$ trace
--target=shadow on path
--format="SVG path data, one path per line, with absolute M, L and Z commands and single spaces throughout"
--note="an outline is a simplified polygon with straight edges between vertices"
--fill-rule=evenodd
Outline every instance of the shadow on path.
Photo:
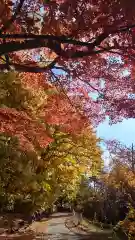
M 56 235 L 52 234 L 41 234 L 36 237 L 36 239 L 53 240 L 110 240 L 108 239 L 112 240 L 111 239 L 113 240 L 113 237 L 110 236 L 103 233 L 104 234 L 100 233 L 93 233 L 85 236 L 80 234 L 77 234 L 73 235 L 69 233 L 63 233 L 59 234 L 54 234 Z
M 68 215 L 68 217 L 72 216 L 72 213 L 63 213 L 57 214 L 59 213 L 55 214 L 52 214 L 50 217 L 50 219 L 56 218 L 60 218 L 67 217 Z

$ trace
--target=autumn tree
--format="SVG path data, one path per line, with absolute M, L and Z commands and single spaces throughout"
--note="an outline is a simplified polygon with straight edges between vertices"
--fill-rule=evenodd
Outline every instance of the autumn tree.
M 31 1 L 27 0 L 13 1 L 12 0 L 5 2 L 1 0 L 1 22 L 0 37 L 1 41 L 0 48 L 1 62 L 0 67 L 2 71 L 14 70 L 20 72 L 28 72 L 39 73 L 44 72 L 48 74 L 48 79 L 57 85 L 61 85 L 67 90 L 71 100 L 76 99 L 77 101 L 76 107 L 83 107 L 87 116 L 96 123 L 104 119 L 105 115 L 110 117 L 111 122 L 118 121 L 123 117 L 134 117 L 134 100 L 127 95 L 134 93 L 134 32 L 135 22 L 134 1 L 127 2 L 122 0 L 118 1 L 113 1 L 109 0 L 103 1 L 100 0 L 86 1 L 81 0 L 77 1 L 66 0 L 60 1 Z
M 119 141 L 117 140 L 109 140 L 105 141 L 107 149 L 108 149 L 110 156 L 110 165 L 113 164 L 111 165 L 118 163 L 119 165 L 119 163 L 123 165 L 125 164 L 130 170 L 134 172 L 135 168 L 135 161 L 134 157 L 135 151 L 134 153 L 134 148 L 133 143 L 131 146 L 127 146 Z
M 56 130 L 54 136 L 54 141 L 45 148 L 37 152 L 20 149 L 19 142 L 17 137 L 12 137 L 6 133 L 0 135 L 0 159 L 1 157 L 0 166 L 0 202 L 2 210 L 7 210 L 5 209 L 20 211 L 19 208 L 23 211 L 31 211 L 42 208 L 46 209 L 52 207 L 56 200 L 64 196 L 68 201 L 72 202 L 75 198 L 79 187 L 82 176 L 86 173 L 90 175 L 94 172 L 100 172 L 102 167 L 101 155 L 101 151 L 98 145 L 98 140 L 90 129 L 88 134 L 84 133 L 74 139 L 72 135 L 63 133 Z
M 99 145 L 99 141 L 96 137 L 86 118 L 71 105 L 66 95 L 60 88 L 56 88 L 47 82 L 43 74 L 19 74 L 11 72 L 9 73 L 1 73 L 0 78 L 0 120 L 1 118 L 0 129 L 1 134 L 0 137 L 0 175 L 1 177 L 0 182 L 1 186 L 0 195 L 2 208 L 23 209 L 28 209 L 26 205 L 22 208 L 20 204 L 28 203 L 31 211 L 37 208 L 49 208 L 61 196 L 66 195 L 68 199 L 72 199 L 76 196 L 76 192 L 80 181 L 81 175 L 86 172 L 90 174 L 100 171 L 101 165 L 101 151 Z M 33 77 L 35 81 L 31 85 Z
M 134 162 L 134 158 L 133 154 L 134 154 L 133 148 L 125 146 L 125 145 L 120 142 L 115 140 L 110 140 L 112 141 L 107 141 L 107 146 L 110 153 L 111 159 L 111 165 L 110 163 L 111 168 L 110 173 L 106 174 L 104 181 L 109 188 L 113 189 L 115 194 L 118 205 L 115 209 L 116 210 L 117 208 L 121 208 L 120 215 L 118 219 L 119 221 L 114 230 L 119 234 L 124 234 L 122 238 L 129 239 L 134 239 L 135 233 L 135 203 L 134 205 L 135 199 L 135 181 Z M 122 207 L 120 206 L 124 206 L 124 208 Z
M 97 174 L 101 171 L 102 167 L 101 151 L 98 145 L 99 141 L 94 134 L 91 129 L 87 129 L 87 133 L 85 131 L 73 138 L 72 135 L 60 132 L 56 129 L 54 133 L 54 141 L 42 152 L 41 157 L 42 159 L 41 164 L 38 169 L 38 173 L 39 172 L 47 171 L 48 177 L 48 182 L 50 185 L 50 204 L 54 203 L 58 199 L 56 198 L 62 197 L 67 199 L 67 200 L 72 202 L 74 198 L 75 199 L 82 176 L 86 174 L 88 175 Z
M 0 200 L 1 212 L 9 210 L 12 211 L 14 210 L 16 202 L 18 201 L 23 202 L 32 201 L 30 205 L 29 204 L 30 209 L 28 209 L 28 205 L 26 206 L 25 204 L 26 210 L 22 208 L 22 213 L 23 211 L 26 213 L 32 210 L 32 205 L 34 198 L 35 191 L 38 191 L 39 187 L 38 183 L 36 179 L 38 177 L 36 174 L 36 170 L 38 163 L 38 156 L 35 152 L 29 151 L 30 152 L 20 149 L 19 144 L 17 137 L 12 137 L 9 135 L 5 133 L 6 134 L 0 134 Z
M 0 120 L 1 118 L 0 126 L 0 132 L 6 132 L 18 136 L 20 140 L 21 145 L 26 147 L 27 149 L 36 147 L 35 148 L 45 147 L 53 140 L 52 136 L 53 130 L 55 126 L 59 127 L 63 131 L 68 132 L 74 134 L 81 132 L 84 127 L 88 126 L 88 120 L 81 113 L 76 111 L 69 101 L 67 97 L 64 93 L 50 85 L 46 82 L 42 74 L 38 74 L 34 75 L 32 74 L 19 76 L 14 73 L 4 74 L 1 73 L 0 78 L 1 76 L 0 90 L 1 94 L 0 101 Z M 32 85 L 31 83 L 34 76 L 34 82 Z
M 82 206 L 83 212 L 88 218 L 105 223 L 110 223 L 114 225 L 119 222 L 118 226 L 124 229 L 125 225 L 125 231 L 129 233 L 134 232 L 134 211 L 135 205 L 134 206 L 135 198 L 135 193 L 134 195 L 135 187 L 135 180 L 134 182 L 135 177 L 134 170 L 132 162 L 132 149 L 115 140 L 106 141 L 108 151 L 110 152 L 110 167 L 108 172 L 102 171 L 100 172 L 99 176 L 95 176 L 88 178 L 83 179 L 77 197 L 77 204 Z M 126 223 L 129 225 L 126 227 Z
M 135 189 L 135 175 L 128 165 L 124 164 L 123 164 L 117 160 L 113 165 L 112 169 L 110 173 L 106 175 L 105 182 L 108 187 L 109 188 L 113 189 L 115 199 L 116 200 L 112 199 L 113 212 L 115 213 L 118 212 L 116 226 L 114 229 L 118 235 L 119 236 L 124 238 L 122 239 L 134 239 L 135 233 L 135 203 L 134 205 L 135 199 L 135 193 L 134 195 Z
M 133 149 L 130 147 L 125 146 L 125 145 L 118 141 L 114 140 L 110 141 L 107 141 L 107 147 L 110 153 L 111 159 L 110 166 L 112 170 L 110 172 L 108 176 L 108 184 L 109 184 L 118 190 L 120 193 L 124 195 L 124 194 L 128 196 L 128 200 L 131 204 L 131 205 L 135 207 L 134 204 L 135 199 L 134 192 L 134 184 L 135 184 L 134 180 L 135 176 L 134 169 Z

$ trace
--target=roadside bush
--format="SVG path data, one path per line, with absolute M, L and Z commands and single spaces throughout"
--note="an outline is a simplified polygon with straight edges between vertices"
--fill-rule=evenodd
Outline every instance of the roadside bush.
M 131 240 L 135 240 L 135 209 L 131 208 L 129 212 L 124 220 L 119 222 L 114 229 L 115 232 L 122 237 L 123 240 L 126 239 Z

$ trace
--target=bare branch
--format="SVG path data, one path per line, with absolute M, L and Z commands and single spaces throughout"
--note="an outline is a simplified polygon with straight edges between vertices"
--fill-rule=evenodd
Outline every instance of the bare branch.
M 62 90 L 64 94 L 68 100 L 71 106 L 74 107 L 75 107 L 68 96 L 64 88 L 63 87 L 62 83 L 61 83 L 56 75 L 51 71 L 52 75 L 53 77 L 54 75 L 54 77 L 57 81 L 62 89 Z
M 102 94 L 104 93 L 102 93 L 96 88 L 92 85 L 91 84 L 91 83 L 86 81 L 86 80 L 80 78 L 78 79 L 85 83 L 89 86 L 94 90 L 98 92 L 100 95 Z

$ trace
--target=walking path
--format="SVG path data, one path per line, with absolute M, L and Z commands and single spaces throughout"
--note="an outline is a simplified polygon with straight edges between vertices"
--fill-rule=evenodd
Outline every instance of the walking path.
M 112 237 L 112 235 L 111 231 L 106 231 L 96 227 L 95 226 L 90 224 L 87 232 L 87 229 L 83 230 L 80 228 L 74 225 L 74 220 L 75 220 L 72 214 L 66 213 L 54 213 L 48 220 L 44 220 L 40 222 L 34 222 L 29 228 L 30 231 L 26 231 L 26 233 L 18 233 L 15 235 L 10 236 L 0 235 L 0 240 L 12 239 L 19 240 L 31 240 L 35 239 L 48 240 L 114 240 L 116 239 Z
M 89 227 L 89 232 L 85 231 L 82 230 L 77 227 L 75 227 L 72 221 L 72 217 L 71 214 L 65 213 L 57 213 L 52 215 L 51 219 L 46 222 L 46 226 L 44 230 L 44 235 L 43 233 L 42 238 L 40 238 L 41 236 L 37 239 L 54 240 L 114 240 L 112 236 L 112 235 L 111 231 L 105 231 L 95 227 L 92 224 L 90 228 Z

